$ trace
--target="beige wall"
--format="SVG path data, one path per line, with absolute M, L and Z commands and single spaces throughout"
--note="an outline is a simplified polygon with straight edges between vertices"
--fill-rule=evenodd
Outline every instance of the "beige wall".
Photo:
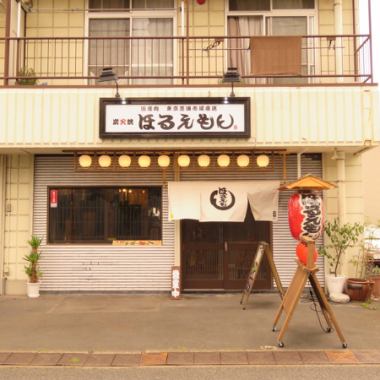
M 366 223 L 375 224 L 380 224 L 380 199 L 379 195 L 380 189 L 380 171 L 379 167 L 380 157 L 380 147 L 377 147 L 366 152 L 362 154 L 363 168 L 363 188 L 365 189 L 364 196 L 364 214 Z
M 346 209 L 345 222 L 353 223 L 357 222 L 364 223 L 364 198 L 365 196 L 362 178 L 363 173 L 362 168 L 362 155 L 346 154 L 345 164 L 346 178 L 345 184 L 346 188 L 345 207 Z M 332 220 L 338 216 L 338 188 L 324 192 L 326 212 L 326 220 Z M 324 154 L 323 161 L 323 165 L 324 179 L 336 183 L 337 179 L 337 160 L 331 158 L 333 154 Z M 343 261 L 342 274 L 353 277 L 355 274 L 355 269 L 350 261 L 357 252 L 359 248 L 352 248 L 347 254 Z
M 28 246 L 26 241 L 30 239 L 32 228 L 33 170 L 33 156 L 29 155 L 11 155 L 7 157 L 6 172 L 5 217 L 4 250 L 4 271 L 6 279 L 6 283 L 5 288 L 6 294 L 25 294 L 26 275 L 24 271 L 24 267 L 23 256 L 28 253 Z
M 33 11 L 27 15 L 27 37 L 82 37 L 86 34 L 85 29 L 85 0 L 35 0 Z M 37 72 L 50 72 L 63 73 L 70 76 L 83 74 L 85 44 L 79 39 L 69 41 L 46 41 L 42 43 L 37 40 L 31 48 L 37 59 L 33 59 L 27 63 L 28 67 L 34 67 Z M 225 35 L 225 0 L 209 0 L 199 6 L 195 0 L 189 2 L 189 31 L 191 36 L 218 36 Z M 214 49 L 209 52 L 201 51 L 212 43 L 213 39 L 191 41 L 190 49 L 197 49 L 196 56 L 192 56 L 189 62 L 190 75 L 196 76 L 202 74 L 202 72 L 221 77 L 225 71 L 224 62 L 224 50 L 218 51 Z M 317 34 L 334 34 L 334 0 L 318 0 L 318 18 Z M 330 43 L 326 40 L 321 40 L 319 44 L 322 53 L 316 63 L 318 74 L 323 66 L 323 74 L 335 74 L 335 52 L 341 50 L 328 47 Z M 346 74 L 354 70 L 352 57 L 354 46 L 352 40 L 349 41 L 336 41 L 336 46 L 343 46 L 345 51 L 343 65 Z M 351 35 L 353 31 L 352 20 L 352 0 L 343 0 L 343 13 L 344 33 Z M 177 33 L 181 36 L 181 20 L 179 8 L 180 0 L 177 0 Z M 66 84 L 66 80 L 51 80 L 42 80 L 50 84 Z M 57 56 L 55 66 L 45 58 L 54 54 Z M 336 82 L 335 78 L 319 80 L 317 82 Z M 71 84 L 87 84 L 83 80 L 71 81 Z M 177 55 L 180 59 L 182 55 L 181 44 L 179 44 Z M 193 84 L 205 83 L 205 80 L 193 79 Z M 209 79 L 208 83 L 218 83 L 217 79 Z M 67 59 L 68 55 L 77 57 L 75 64 L 73 58 Z M 182 67 L 178 67 L 178 74 L 181 74 Z M 68 13 L 67 9 L 76 9 Z M 353 81 L 347 77 L 346 82 Z

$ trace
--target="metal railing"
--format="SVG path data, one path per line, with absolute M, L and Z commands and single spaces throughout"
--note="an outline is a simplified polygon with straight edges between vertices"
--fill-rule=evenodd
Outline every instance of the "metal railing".
M 251 47 L 251 37 L 228 37 L 224 36 L 210 37 L 46 37 L 6 38 L 0 39 L 0 85 L 71 85 L 80 86 L 97 85 L 96 80 L 103 67 L 112 66 L 116 72 L 121 85 L 169 86 L 206 85 L 216 85 L 220 83 L 223 75 L 230 65 L 238 68 L 244 85 L 303 85 L 331 83 L 336 84 L 359 83 L 368 83 L 373 81 L 371 62 L 371 47 L 369 35 L 310 35 L 302 37 L 301 52 L 301 71 L 296 74 L 279 75 L 273 74 L 259 75 L 252 73 L 251 66 L 255 59 L 255 51 Z

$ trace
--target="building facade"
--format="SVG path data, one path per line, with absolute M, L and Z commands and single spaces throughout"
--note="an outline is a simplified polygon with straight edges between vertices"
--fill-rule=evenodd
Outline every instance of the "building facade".
M 64 0 L 0 1 L 0 229 L 0 273 L 2 294 L 25 294 L 24 256 L 28 251 L 27 241 L 33 233 L 43 238 L 41 267 L 43 274 L 41 289 L 47 291 L 170 291 L 172 266 L 180 267 L 182 290 L 235 290 L 243 287 L 258 241 L 269 242 L 283 285 L 288 285 L 295 269 L 294 250 L 297 242 L 291 238 L 287 222 L 287 202 L 290 192 L 280 192 L 275 218 L 254 218 L 250 210 L 241 222 L 215 220 L 208 222 L 185 218 L 172 219 L 173 203 L 168 195 L 171 183 L 187 183 L 181 206 L 193 213 L 190 196 L 199 190 L 200 182 L 217 185 L 219 197 L 228 196 L 220 191 L 221 184 L 241 182 L 252 188 L 273 181 L 289 181 L 310 173 L 337 184 L 337 189 L 323 193 L 327 219 L 337 217 L 345 221 L 365 221 L 362 153 L 380 142 L 378 88 L 373 82 L 371 34 L 357 34 L 359 9 L 357 0 L 204 0 Z M 274 286 L 269 269 L 265 266 L 258 283 L 261 289 L 270 289 Z M 117 77 L 108 76 L 110 66 Z M 350 273 L 348 261 L 343 270 Z M 100 77 L 112 82 L 98 82 Z

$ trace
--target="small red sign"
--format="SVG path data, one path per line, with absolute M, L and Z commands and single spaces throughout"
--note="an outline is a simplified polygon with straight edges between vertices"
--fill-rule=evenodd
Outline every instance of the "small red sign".
M 50 207 L 53 208 L 57 208 L 58 204 L 58 190 L 54 189 L 55 190 L 50 190 Z

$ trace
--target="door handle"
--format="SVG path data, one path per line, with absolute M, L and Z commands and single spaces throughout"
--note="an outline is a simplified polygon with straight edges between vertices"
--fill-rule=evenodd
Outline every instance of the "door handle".
M 228 250 L 228 243 L 226 240 L 224 243 L 224 249 L 226 253 Z

